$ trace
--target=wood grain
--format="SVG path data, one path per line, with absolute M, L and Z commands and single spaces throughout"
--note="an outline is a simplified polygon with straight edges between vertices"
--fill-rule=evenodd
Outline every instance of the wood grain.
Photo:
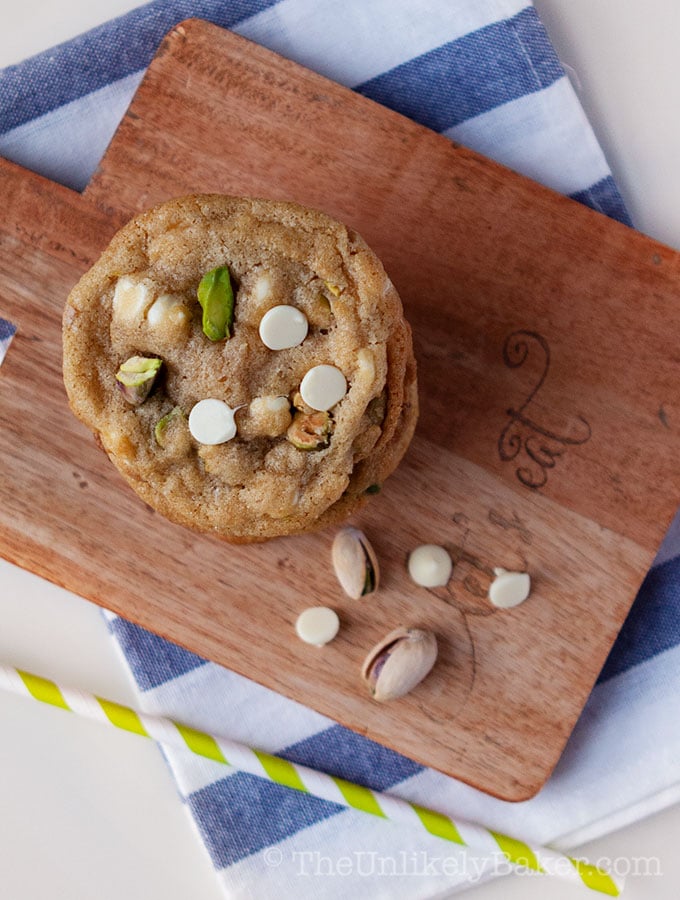
M 678 503 L 679 354 L 679 254 L 537 185 L 241 38 L 193 19 L 175 28 L 162 45 L 92 182 L 81 196 L 0 160 L 0 186 L 7 205 L 0 226 L 0 313 L 20 326 L 0 375 L 0 551 L 5 557 L 422 762 L 506 799 L 525 800 L 544 783 L 560 754 Z M 129 214 L 169 197 L 198 190 L 290 198 L 321 208 L 359 230 L 381 256 L 404 301 L 414 331 L 420 370 L 422 418 L 403 466 L 355 521 L 371 536 L 383 566 L 383 587 L 370 602 L 346 599 L 330 572 L 330 533 L 276 541 L 261 546 L 233 547 L 166 523 L 135 497 L 68 410 L 60 374 L 60 312 L 69 289 Z M 442 650 L 433 674 L 409 697 L 380 707 L 363 694 L 358 673 L 364 654 L 382 635 L 401 623 L 434 627 Z M 410 585 L 404 563 L 410 548 L 430 540 L 447 545 L 457 562 L 447 589 L 428 591 Z M 337 608 L 343 625 L 338 639 L 321 652 L 294 639 L 294 619 L 311 598 Z M 529 570 L 534 586 L 530 601 L 511 611 L 493 611 L 485 596 L 494 565 Z

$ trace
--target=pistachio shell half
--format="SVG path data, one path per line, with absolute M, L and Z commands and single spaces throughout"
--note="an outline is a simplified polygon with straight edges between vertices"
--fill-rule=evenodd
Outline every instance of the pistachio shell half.
M 362 531 L 353 527 L 347 527 L 340 530 L 335 537 L 332 548 L 332 561 L 337 578 L 346 594 L 354 599 L 358 599 L 375 591 L 379 583 L 379 567 L 376 555 L 370 543 Z
M 437 643 L 434 633 L 422 629 L 401 627 L 390 633 L 372 649 L 366 658 L 362 667 L 362 677 L 375 700 L 382 702 L 401 697 L 407 694 L 425 678 L 434 665 L 437 655 Z

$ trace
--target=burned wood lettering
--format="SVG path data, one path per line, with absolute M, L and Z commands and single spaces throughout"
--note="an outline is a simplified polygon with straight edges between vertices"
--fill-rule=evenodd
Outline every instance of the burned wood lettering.
M 535 331 L 519 330 L 512 333 L 506 338 L 503 348 L 503 360 L 506 366 L 513 369 L 522 367 L 533 352 L 541 354 L 540 376 L 520 407 L 507 409 L 508 421 L 498 438 L 498 450 L 501 461 L 508 462 L 517 460 L 516 477 L 524 485 L 532 489 L 539 489 L 547 483 L 549 471 L 555 467 L 557 461 L 569 448 L 585 444 L 591 437 L 592 431 L 588 421 L 581 415 L 575 415 L 575 427 L 572 434 L 561 434 L 546 427 L 532 418 L 531 405 L 547 379 L 550 367 L 550 349 L 546 339 Z
M 464 615 L 483 616 L 490 615 L 495 611 L 488 601 L 488 592 L 494 573 L 492 566 L 475 554 L 466 551 L 463 545 L 447 543 L 446 548 L 450 555 L 453 563 L 453 572 L 451 578 L 446 585 L 428 589 L 429 593 Z
M 514 511 L 509 518 L 495 510 L 491 509 L 488 514 L 488 521 L 506 530 L 516 530 L 521 541 L 529 546 L 533 540 L 531 532 L 520 518 Z

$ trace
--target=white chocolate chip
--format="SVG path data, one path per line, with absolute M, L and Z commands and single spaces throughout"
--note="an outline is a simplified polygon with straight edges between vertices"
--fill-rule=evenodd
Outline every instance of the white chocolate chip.
M 249 409 L 252 415 L 270 413 L 277 413 L 283 410 L 289 410 L 290 406 L 290 402 L 286 396 L 263 396 L 254 398 L 250 404 Z
M 339 618 L 335 611 L 327 607 L 312 607 L 305 610 L 299 615 L 295 626 L 298 637 L 305 642 L 320 647 L 332 641 L 337 635 L 339 628 Z
M 188 322 L 189 318 L 189 311 L 185 304 L 178 298 L 168 294 L 164 294 L 155 301 L 148 310 L 146 317 L 149 324 L 152 328 L 164 327 L 168 325 L 182 326 Z
M 370 390 L 376 377 L 376 372 L 375 359 L 372 351 L 366 348 L 361 348 L 357 353 L 357 368 L 352 383 L 359 387 L 359 390 Z
M 200 443 L 207 445 L 215 445 L 224 443 L 234 438 L 237 430 L 234 418 L 234 411 L 224 402 L 218 399 L 204 399 L 195 404 L 190 413 L 188 423 L 191 435 Z
M 117 282 L 114 291 L 112 306 L 112 316 L 115 321 L 127 323 L 133 323 L 142 319 L 147 308 L 151 303 L 153 298 L 148 285 L 143 282 L 136 281 L 130 276 L 122 276 Z
M 263 302 L 271 295 L 272 284 L 270 276 L 268 273 L 264 273 L 259 276 L 254 285 L 253 292 L 253 296 L 257 302 Z
M 334 366 L 328 365 L 318 365 L 309 370 L 305 375 L 300 385 L 300 394 L 304 403 L 313 409 L 320 411 L 328 411 L 344 398 L 347 392 L 347 382 L 342 372 Z
M 418 547 L 411 552 L 408 561 L 408 570 L 411 578 L 416 584 L 429 588 L 443 586 L 447 584 L 450 578 L 453 566 L 451 558 L 447 551 L 441 546 L 426 544 Z
M 276 437 L 284 434 L 290 425 L 292 420 L 290 409 L 290 402 L 287 397 L 268 395 L 254 398 L 249 405 L 247 414 L 239 421 L 239 432 L 241 436 L 247 439 L 260 436 L 271 437 Z
M 361 348 L 357 353 L 358 373 L 360 377 L 368 382 L 372 381 L 375 377 L 375 361 L 372 351 L 366 348 Z
M 296 307 L 288 305 L 278 305 L 267 311 L 260 321 L 259 330 L 260 337 L 265 346 L 272 350 L 280 350 L 287 349 L 297 346 L 303 342 L 308 332 L 308 321 L 304 313 Z
M 529 595 L 531 587 L 530 576 L 526 573 L 507 571 L 503 569 L 494 569 L 495 577 L 489 588 L 489 599 L 494 606 L 505 609 L 514 607 L 525 601 Z

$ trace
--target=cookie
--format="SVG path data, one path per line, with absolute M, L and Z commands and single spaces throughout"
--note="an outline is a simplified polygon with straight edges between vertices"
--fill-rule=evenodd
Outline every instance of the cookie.
M 143 500 L 172 521 L 237 542 L 260 540 L 322 528 L 345 518 L 395 469 L 413 436 L 417 415 L 416 371 L 410 331 L 399 298 L 377 257 L 358 234 L 320 212 L 292 203 L 200 194 L 169 201 L 130 220 L 68 296 L 63 319 L 64 380 L 72 410 L 93 432 L 118 470 Z

